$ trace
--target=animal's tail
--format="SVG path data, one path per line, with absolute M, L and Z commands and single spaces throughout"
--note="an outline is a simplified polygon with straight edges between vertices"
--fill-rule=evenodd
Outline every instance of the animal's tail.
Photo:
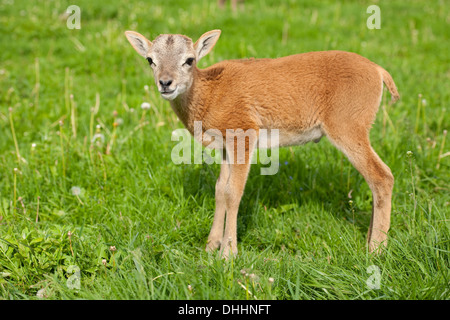
M 398 100 L 400 96 L 397 90 L 397 88 L 391 76 L 386 70 L 381 67 L 379 67 L 379 70 L 381 74 L 383 82 L 384 82 L 389 91 L 391 95 L 391 101 L 392 103 Z

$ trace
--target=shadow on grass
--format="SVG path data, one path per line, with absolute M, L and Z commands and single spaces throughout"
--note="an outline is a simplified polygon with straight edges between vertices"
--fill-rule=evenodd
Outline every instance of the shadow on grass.
M 260 175 L 260 169 L 265 166 L 258 164 L 252 165 L 240 206 L 238 218 L 238 222 L 240 237 L 245 235 L 249 227 L 249 223 L 256 214 L 263 214 L 263 211 L 273 209 L 283 213 L 293 210 L 301 211 L 303 206 L 308 207 L 319 207 L 333 215 L 336 219 L 344 221 L 350 225 L 354 224 L 364 237 L 367 233 L 372 211 L 372 196 L 365 181 L 359 173 L 344 159 L 345 165 L 341 166 L 339 155 L 334 162 L 327 162 L 323 157 L 311 165 L 297 155 L 286 160 L 286 153 L 280 157 L 280 167 L 278 173 L 274 175 Z M 215 195 L 215 185 L 220 169 L 219 165 L 211 165 L 203 164 L 183 168 L 183 185 L 186 195 L 199 199 L 207 198 L 214 199 Z M 352 208 L 349 204 L 349 192 L 352 197 L 358 196 L 363 198 L 363 205 L 358 209 L 354 203 Z M 315 214 L 313 211 L 307 214 Z

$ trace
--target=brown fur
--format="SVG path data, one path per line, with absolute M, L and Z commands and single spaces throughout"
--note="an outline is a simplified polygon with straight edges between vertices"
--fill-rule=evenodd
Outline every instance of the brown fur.
M 304 53 L 275 59 L 252 59 L 223 61 L 201 71 L 194 64 L 186 77 L 184 68 L 177 72 L 183 75 L 177 78 L 175 71 L 173 88 L 178 89 L 184 81 L 186 90 L 173 98 L 168 98 L 174 111 L 189 131 L 194 133 L 194 121 L 202 121 L 203 130 L 218 129 L 224 134 L 226 129 L 254 129 L 256 133 L 246 146 L 246 164 L 228 164 L 225 154 L 235 153 L 233 146 L 225 145 L 224 161 L 216 185 L 216 211 L 207 246 L 208 251 L 220 248 L 225 258 L 231 253 L 237 254 L 236 227 L 238 209 L 249 171 L 251 158 L 260 129 L 280 129 L 280 146 L 301 144 L 312 140 L 317 141 L 325 134 L 333 144 L 344 153 L 369 184 L 373 194 L 373 214 L 368 234 L 369 250 L 374 251 L 381 244 L 385 245 L 390 222 L 391 198 L 394 179 L 390 170 L 380 159 L 370 145 L 369 131 L 374 121 L 382 97 L 384 81 L 394 101 L 399 97 L 395 84 L 386 70 L 358 54 L 340 51 L 324 51 Z M 184 49 L 189 54 L 197 54 L 199 59 L 211 50 L 218 38 L 219 31 L 215 30 L 205 34 L 192 46 Z M 155 67 L 155 79 L 158 85 L 158 75 L 165 73 Z M 156 48 L 149 47 L 148 55 L 155 55 Z M 160 47 L 156 44 L 149 42 L 152 47 Z M 173 50 L 166 46 L 166 50 Z

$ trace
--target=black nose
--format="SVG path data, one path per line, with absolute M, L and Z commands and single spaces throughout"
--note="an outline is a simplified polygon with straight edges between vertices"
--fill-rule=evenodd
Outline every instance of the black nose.
M 159 82 L 163 88 L 165 88 L 169 87 L 172 83 L 174 81 L 170 80 L 159 80 Z

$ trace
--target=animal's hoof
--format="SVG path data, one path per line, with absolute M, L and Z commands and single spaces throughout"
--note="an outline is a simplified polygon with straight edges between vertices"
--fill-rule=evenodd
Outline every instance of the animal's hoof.
M 221 241 L 217 239 L 215 240 L 208 240 L 208 242 L 206 246 L 205 251 L 210 252 L 212 252 L 216 250 L 220 247 L 221 243 Z
M 227 239 L 227 241 L 222 242 L 221 247 L 221 257 L 226 260 L 227 260 L 232 257 L 235 258 L 239 252 L 235 243 L 234 245 L 231 239 Z
M 368 248 L 370 253 L 379 254 L 383 253 L 384 250 L 387 246 L 387 239 L 384 240 L 380 242 L 375 240 L 371 240 L 368 245 Z

